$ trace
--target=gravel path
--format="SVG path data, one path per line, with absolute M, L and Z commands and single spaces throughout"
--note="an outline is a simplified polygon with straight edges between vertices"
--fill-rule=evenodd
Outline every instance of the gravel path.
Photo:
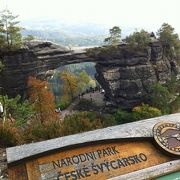
M 95 91 L 93 94 L 93 92 L 85 94 L 83 97 L 83 99 L 91 100 L 92 98 L 92 102 L 94 102 L 97 106 L 101 106 L 100 107 L 105 105 L 105 101 L 103 100 L 104 98 L 104 94 L 100 93 L 99 91 Z
M 102 94 L 98 91 L 93 92 L 95 93 L 92 92 L 84 94 L 81 98 L 82 99 L 91 100 L 98 106 L 101 107 L 105 105 L 105 103 L 103 99 L 104 99 L 104 94 Z M 60 117 L 62 121 L 66 115 L 71 115 L 79 111 L 74 110 L 74 107 L 77 106 L 80 101 L 79 97 L 78 99 L 77 97 L 74 101 L 75 102 L 72 102 L 70 106 L 67 107 L 67 109 L 61 111 Z

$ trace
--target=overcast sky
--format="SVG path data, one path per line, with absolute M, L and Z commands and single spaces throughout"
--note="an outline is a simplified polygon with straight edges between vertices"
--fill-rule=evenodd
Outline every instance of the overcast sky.
M 179 21 L 180 15 L 180 0 L 0 0 L 0 7 L 3 8 L 7 7 L 14 13 L 19 15 L 22 20 L 42 18 L 54 18 L 62 20 L 68 22 L 91 22 L 105 25 L 110 26 L 118 25 L 122 27 L 141 27 L 148 28 L 157 29 L 161 26 L 164 21 L 170 24 L 175 28 L 178 33 L 180 33 L 180 25 Z

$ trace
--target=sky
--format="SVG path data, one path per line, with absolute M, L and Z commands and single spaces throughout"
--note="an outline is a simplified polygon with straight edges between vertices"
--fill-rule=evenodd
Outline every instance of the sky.
M 68 23 L 74 22 L 81 23 L 83 22 L 90 23 L 102 24 L 109 27 L 111 26 L 117 25 L 121 27 L 141 27 L 146 29 L 150 29 L 154 30 L 159 28 L 164 22 L 166 22 L 173 26 L 176 30 L 176 32 L 180 33 L 180 25 L 179 21 L 180 15 L 180 0 L 0 0 L 0 9 L 7 8 L 15 14 L 19 15 L 21 21 L 28 20 L 43 18 L 44 19 L 49 18 L 59 19 L 60 21 L 64 21 Z

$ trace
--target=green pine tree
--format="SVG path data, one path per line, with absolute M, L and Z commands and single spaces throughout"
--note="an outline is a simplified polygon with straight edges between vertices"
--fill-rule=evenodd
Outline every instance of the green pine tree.
M 1 12 L 0 19 L 0 40 L 2 43 L 2 47 L 10 49 L 18 48 L 21 47 L 22 43 L 22 39 L 20 31 L 23 29 L 19 26 L 18 27 L 19 21 L 17 21 L 18 16 L 14 16 L 9 10 L 5 10 Z
M 113 28 L 109 30 L 110 36 L 104 39 L 104 42 L 109 44 L 110 45 L 118 45 L 120 43 L 121 37 L 121 30 L 118 26 L 114 26 Z

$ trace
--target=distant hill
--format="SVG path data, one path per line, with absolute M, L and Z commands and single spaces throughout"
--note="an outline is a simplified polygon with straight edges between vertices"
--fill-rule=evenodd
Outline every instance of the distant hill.
M 103 25 L 90 23 L 71 23 L 63 22 L 58 20 L 50 19 L 36 19 L 38 20 L 25 21 L 21 22 L 21 26 L 22 26 L 26 29 L 22 31 L 22 35 L 25 36 L 30 34 L 40 39 L 53 41 L 53 42 L 62 44 L 66 45 L 81 46 L 94 46 L 103 44 L 103 40 L 108 36 L 109 30 L 112 27 L 107 27 Z M 119 27 L 122 28 L 123 33 L 122 36 L 124 37 L 128 34 L 134 30 L 134 28 L 125 28 Z
M 102 44 L 105 37 L 106 36 L 98 36 L 94 35 L 90 36 L 86 35 L 78 35 L 68 34 L 60 31 L 46 30 L 39 30 L 25 29 L 27 30 L 23 30 L 22 33 L 23 36 L 26 36 L 30 34 L 34 36 L 39 39 L 48 40 L 57 43 L 65 45 L 82 46 L 91 46 L 98 45 Z
M 32 21 L 26 21 L 21 23 L 22 26 L 26 29 L 22 31 L 22 35 L 25 36 L 29 34 L 31 34 L 36 37 L 40 39 L 43 39 L 48 40 L 66 45 L 74 45 L 81 46 L 94 45 L 98 45 L 102 44 L 104 39 L 107 35 L 108 33 L 108 29 L 103 26 L 95 24 L 86 24 L 88 23 L 78 24 L 76 23 L 68 24 L 64 22 L 60 22 L 57 20 L 36 20 Z

